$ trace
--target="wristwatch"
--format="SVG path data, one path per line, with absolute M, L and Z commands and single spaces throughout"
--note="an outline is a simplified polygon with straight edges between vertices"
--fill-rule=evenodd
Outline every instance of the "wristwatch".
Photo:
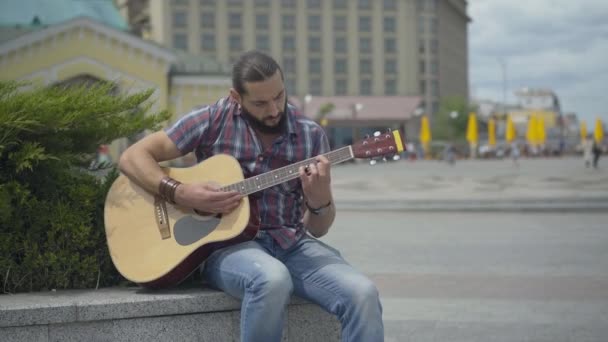
M 311 208 L 306 200 L 305 204 L 307 208 L 312 214 L 317 215 L 321 215 L 328 211 L 330 206 L 331 206 L 332 202 L 330 201 L 325 205 L 322 206 L 318 208 Z

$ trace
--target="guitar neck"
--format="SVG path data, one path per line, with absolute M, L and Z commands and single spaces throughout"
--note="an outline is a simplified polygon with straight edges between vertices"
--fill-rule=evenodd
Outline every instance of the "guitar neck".
M 299 168 L 316 162 L 316 156 L 315 158 L 311 158 L 277 169 L 252 177 L 248 178 L 243 181 L 226 186 L 221 189 L 224 191 L 237 191 L 245 196 L 277 185 L 299 177 Z M 323 154 L 328 159 L 332 165 L 347 161 L 354 158 L 353 152 L 351 146 L 346 146 L 339 149 Z

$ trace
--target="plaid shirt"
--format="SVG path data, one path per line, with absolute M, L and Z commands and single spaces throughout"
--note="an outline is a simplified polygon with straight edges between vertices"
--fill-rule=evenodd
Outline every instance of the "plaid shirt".
M 219 100 L 216 104 L 192 111 L 165 131 L 183 154 L 194 151 L 199 162 L 209 157 L 220 153 L 232 155 L 239 161 L 246 178 L 263 173 L 321 154 L 329 152 L 329 143 L 324 131 L 317 123 L 299 114 L 295 107 L 288 105 L 287 116 L 286 133 L 278 137 L 265 152 L 261 143 L 254 131 L 240 114 L 240 106 L 233 98 L 227 97 Z M 250 198 L 257 201 L 261 223 L 261 229 L 266 231 L 285 249 L 289 247 L 305 233 L 303 222 L 303 193 L 300 180 L 295 179 L 259 192 Z

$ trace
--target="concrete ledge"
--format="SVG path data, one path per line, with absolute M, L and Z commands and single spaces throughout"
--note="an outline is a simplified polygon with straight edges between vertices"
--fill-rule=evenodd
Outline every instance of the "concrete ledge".
M 7 295 L 0 296 L 0 335 L 3 341 L 198 341 L 240 341 L 240 302 L 224 293 L 209 289 L 180 289 L 154 292 L 136 288 L 110 288 L 98 290 L 83 290 Z M 293 297 L 287 311 L 287 322 L 284 328 L 283 341 L 339 341 L 340 325 L 336 318 L 312 303 Z

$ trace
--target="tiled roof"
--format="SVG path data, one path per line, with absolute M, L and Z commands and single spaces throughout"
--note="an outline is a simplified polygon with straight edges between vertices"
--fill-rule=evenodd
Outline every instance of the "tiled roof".
M 304 110 L 306 115 L 314 119 L 317 115 L 321 107 L 329 103 L 334 104 L 334 110 L 326 116 L 329 120 L 333 119 L 337 120 L 342 119 L 352 119 L 358 103 L 360 108 L 356 115 L 357 120 L 406 120 L 412 117 L 413 113 L 420 103 L 421 99 L 416 96 L 335 96 L 331 97 L 317 96 L 312 96 L 311 100 L 304 108 L 300 99 L 297 104 L 300 108 Z

